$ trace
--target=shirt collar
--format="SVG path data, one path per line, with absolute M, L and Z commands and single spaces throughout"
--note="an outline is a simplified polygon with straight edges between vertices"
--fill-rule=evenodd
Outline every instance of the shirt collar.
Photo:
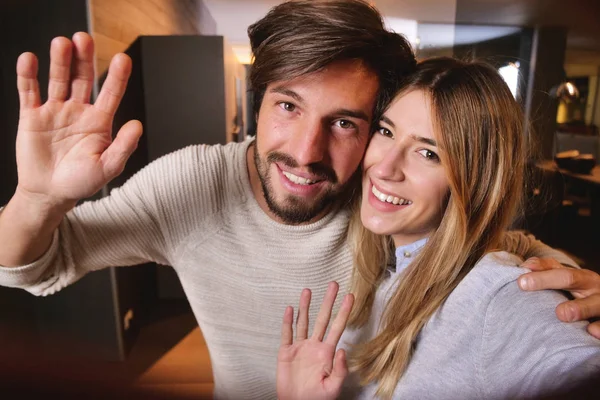
M 414 242 L 403 246 L 397 247 L 395 251 L 396 261 L 396 268 L 393 274 L 398 274 L 405 270 L 407 266 L 411 263 L 418 254 L 422 248 L 428 241 L 428 237 L 427 237 Z

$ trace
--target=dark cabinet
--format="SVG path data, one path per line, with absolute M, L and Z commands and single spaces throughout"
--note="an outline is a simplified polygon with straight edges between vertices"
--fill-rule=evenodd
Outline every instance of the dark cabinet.
M 166 154 L 193 144 L 223 144 L 235 140 L 243 140 L 246 135 L 246 108 L 245 67 L 239 63 L 224 38 L 220 36 L 140 36 L 125 52 L 132 58 L 133 68 L 126 92 L 115 117 L 114 130 L 115 134 L 123 124 L 132 119 L 139 119 L 144 127 L 144 133 L 136 150 L 130 159 L 122 175 L 112 182 L 108 189 L 119 186 L 148 163 Z M 159 298 L 185 298 L 184 294 L 175 272 L 171 268 L 156 267 Z

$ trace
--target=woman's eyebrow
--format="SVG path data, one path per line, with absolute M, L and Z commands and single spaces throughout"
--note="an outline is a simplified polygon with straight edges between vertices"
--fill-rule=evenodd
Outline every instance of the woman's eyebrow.
M 388 118 L 385 115 L 380 118 L 381 122 L 382 121 L 394 128 L 395 128 L 395 124 Z
M 431 145 L 432 146 L 437 147 L 437 142 L 434 140 L 429 138 L 418 136 L 413 134 L 409 136 L 416 141 Z

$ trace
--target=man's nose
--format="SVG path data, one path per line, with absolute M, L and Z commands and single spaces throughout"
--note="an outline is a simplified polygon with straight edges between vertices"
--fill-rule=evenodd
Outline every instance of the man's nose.
M 302 130 L 295 133 L 295 137 L 289 150 L 289 151 L 300 166 L 305 166 L 323 162 L 327 157 L 326 151 L 327 153 L 328 132 L 321 121 L 310 121 L 303 125 Z

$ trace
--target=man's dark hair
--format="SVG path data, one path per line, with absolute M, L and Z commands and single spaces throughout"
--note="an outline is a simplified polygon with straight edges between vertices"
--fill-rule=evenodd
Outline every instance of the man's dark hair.
M 403 36 L 386 30 L 380 13 L 366 2 L 359 0 L 299 0 L 285 2 L 271 9 L 266 16 L 249 27 L 248 32 L 254 57 L 254 61 L 250 73 L 250 86 L 254 93 L 254 111 L 257 115 L 267 87 L 272 82 L 292 79 L 321 70 L 332 62 L 350 60 L 360 60 L 379 77 L 379 89 L 374 118 L 375 122 L 398 90 L 400 81 L 415 68 L 416 60 L 410 45 Z

